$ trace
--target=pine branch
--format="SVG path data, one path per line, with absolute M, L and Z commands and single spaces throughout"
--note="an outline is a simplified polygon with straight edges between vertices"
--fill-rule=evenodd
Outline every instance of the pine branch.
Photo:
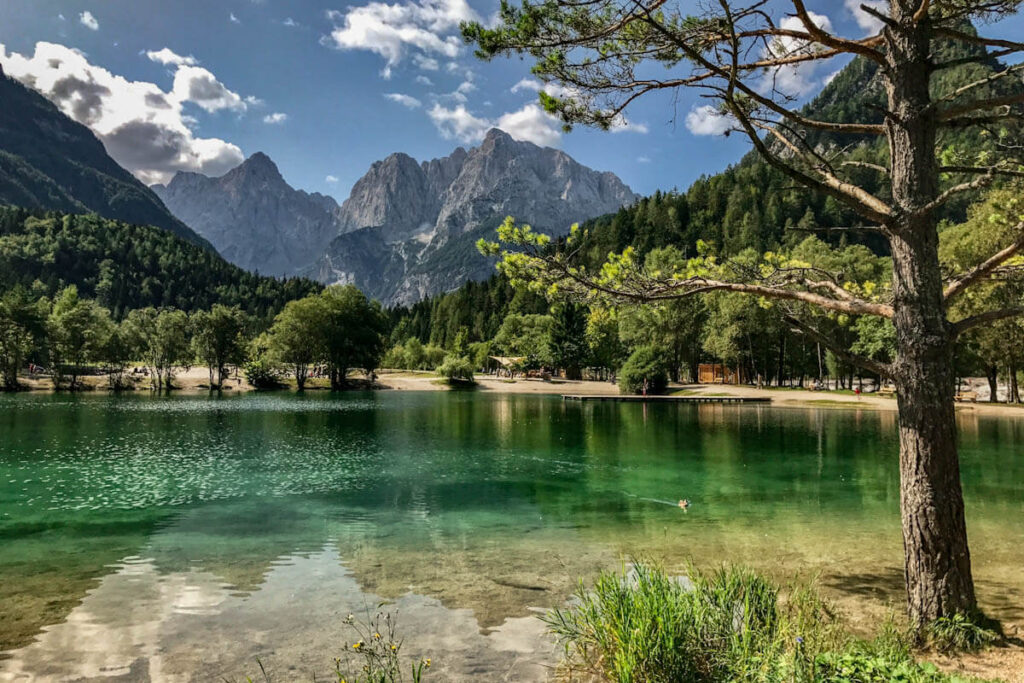
M 1020 221 L 1013 230 L 1020 233 L 1015 241 L 977 266 L 963 274 L 952 279 L 944 291 L 944 300 L 947 306 L 954 298 L 973 285 L 985 279 L 999 267 L 1024 249 L 1024 221 Z
M 968 317 L 953 324 L 953 332 L 954 336 L 958 336 L 966 331 L 978 326 L 1014 317 L 1024 316 L 1024 307 L 1007 308 L 994 310 Z

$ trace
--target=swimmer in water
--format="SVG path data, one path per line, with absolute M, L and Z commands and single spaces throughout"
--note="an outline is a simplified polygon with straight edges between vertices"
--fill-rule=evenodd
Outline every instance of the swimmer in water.
M 689 499 L 681 499 L 678 504 L 678 506 L 682 509 L 686 509 L 690 507 L 690 503 Z

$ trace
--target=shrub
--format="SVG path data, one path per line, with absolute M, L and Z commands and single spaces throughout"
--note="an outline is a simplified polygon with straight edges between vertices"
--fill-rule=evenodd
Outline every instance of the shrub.
M 265 358 L 260 358 L 248 361 L 244 367 L 244 371 L 247 382 L 256 389 L 271 389 L 281 387 L 281 372 L 277 366 Z
M 634 350 L 620 370 L 618 381 L 620 389 L 623 393 L 632 394 L 642 394 L 645 378 L 648 384 L 647 394 L 660 394 L 666 391 L 668 383 L 668 374 L 662 354 L 653 346 L 642 346 Z
M 474 382 L 474 367 L 467 358 L 448 355 L 437 370 L 439 374 L 446 378 L 450 382 Z

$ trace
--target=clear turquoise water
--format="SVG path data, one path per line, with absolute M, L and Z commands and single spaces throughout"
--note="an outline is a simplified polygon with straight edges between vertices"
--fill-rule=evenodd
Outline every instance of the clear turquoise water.
M 576 579 L 640 554 L 674 565 L 739 561 L 782 575 L 814 573 L 845 609 L 871 614 L 900 599 L 901 574 L 895 417 L 884 411 L 736 406 L 563 403 L 560 398 L 452 392 L 383 392 L 340 396 L 275 394 L 217 398 L 193 397 L 19 395 L 0 397 L 0 652 L 0 680 L 62 680 L 73 673 L 101 680 L 201 680 L 244 673 L 256 656 L 276 667 L 328 664 L 344 635 L 335 615 L 377 600 L 398 600 L 417 639 L 415 647 L 432 654 L 451 680 L 521 669 L 521 680 L 532 678 L 547 657 L 529 610 L 563 603 Z M 1003 618 L 1021 620 L 1024 558 L 1024 419 L 960 415 L 964 483 L 973 554 L 982 602 Z M 684 496 L 694 502 L 687 512 L 675 505 Z

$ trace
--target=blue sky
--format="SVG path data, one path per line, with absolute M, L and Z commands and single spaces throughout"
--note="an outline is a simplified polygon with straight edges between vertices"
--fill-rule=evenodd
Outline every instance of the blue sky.
M 480 63 L 457 37 L 457 20 L 471 15 L 487 19 L 498 9 L 496 0 L 358 0 L 349 3 L 326 0 L 74 0 L 1 0 L 0 5 L 0 60 L 8 73 L 33 84 L 97 132 L 115 158 L 146 181 L 155 182 L 180 169 L 220 174 L 257 150 L 270 154 L 292 186 L 333 195 L 341 202 L 372 162 L 398 150 L 421 160 L 447 155 L 457 146 L 473 146 L 490 125 L 500 125 L 515 136 L 559 147 L 590 167 L 615 172 L 638 192 L 687 187 L 697 176 L 718 171 L 741 156 L 748 146 L 737 136 L 706 135 L 716 129 L 715 122 L 699 115 L 702 102 L 694 91 L 644 98 L 627 112 L 629 125 L 616 134 L 583 129 L 563 134 L 535 108 L 536 92 L 528 80 L 530 63 L 517 59 Z M 867 31 L 867 17 L 855 15 L 859 0 L 807 3 L 839 33 L 858 37 Z M 825 65 L 810 73 L 792 74 L 795 90 L 810 97 L 840 64 Z M 1015 17 L 987 29 L 989 34 L 1020 37 L 1024 20 Z

